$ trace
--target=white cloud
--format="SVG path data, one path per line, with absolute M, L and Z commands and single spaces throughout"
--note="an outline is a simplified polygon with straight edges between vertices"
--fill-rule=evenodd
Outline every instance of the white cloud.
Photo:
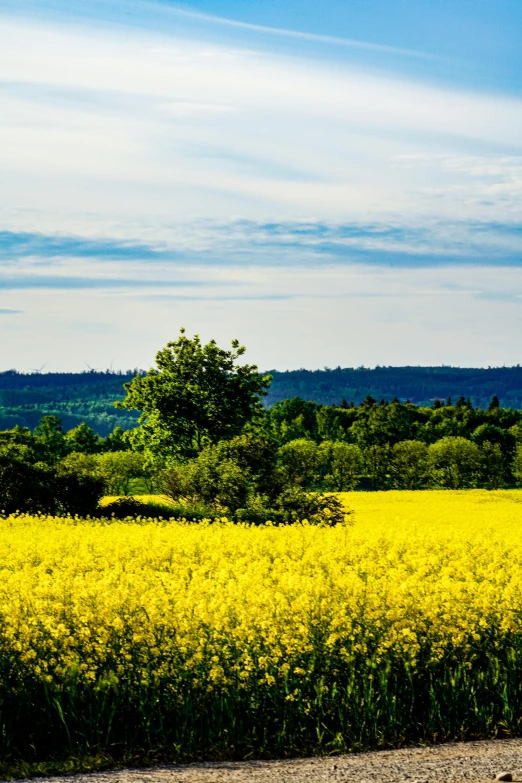
M 520 253 L 520 236 L 489 224 L 518 222 L 522 180 L 522 101 L 511 97 L 467 92 L 381 74 L 347 65 L 235 46 L 129 29 L 45 24 L 4 17 L 0 31 L 0 229 L 147 241 L 190 253 L 189 262 L 126 261 L 124 265 L 101 258 L 15 258 L 8 274 L 98 278 L 123 276 L 146 282 L 148 286 L 92 290 L 0 290 L 0 309 L 24 311 L 4 320 L 3 365 L 39 366 L 48 357 L 53 367 L 109 364 L 116 356 L 118 366 L 145 365 L 181 325 L 223 342 L 237 335 L 251 348 L 252 358 L 264 367 L 414 363 L 497 364 L 519 360 L 522 303 L 522 270 L 461 267 L 408 269 L 340 263 L 334 252 L 318 254 L 319 237 L 296 242 L 298 221 L 325 222 L 327 238 L 343 249 L 448 254 Z M 347 223 L 390 227 L 398 230 L 339 237 L 334 226 Z M 273 219 L 283 225 L 276 244 L 259 223 Z M 197 255 L 211 252 L 215 264 L 198 263 Z
M 489 159 L 494 149 L 522 147 L 522 100 L 468 93 L 373 74 L 351 67 L 147 33 L 114 29 L 79 28 L 3 20 L 0 24 L 0 73 L 12 88 L 1 91 L 0 169 L 5 186 L 0 203 L 46 210 L 44 186 L 36 180 L 52 181 L 53 199 L 67 204 L 71 213 L 94 210 L 137 221 L 140 216 L 229 218 L 231 214 L 253 216 L 318 216 L 337 220 L 349 215 L 403 213 L 469 216 L 470 204 L 465 203 L 470 173 L 452 164 L 463 145 L 483 148 L 473 160 L 487 182 L 490 214 L 507 197 L 518 197 L 519 179 L 506 183 L 507 155 L 499 171 Z M 409 165 L 397 171 L 397 159 L 409 154 Z M 19 179 L 13 194 L 10 173 Z

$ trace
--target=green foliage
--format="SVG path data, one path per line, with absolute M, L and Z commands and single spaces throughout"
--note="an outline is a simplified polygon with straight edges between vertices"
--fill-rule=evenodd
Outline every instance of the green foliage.
M 376 400 L 392 401 L 396 397 L 402 401 L 410 400 L 422 407 L 431 408 L 450 397 L 456 400 L 463 395 L 471 399 L 473 406 L 488 409 L 494 394 L 498 403 L 507 407 L 522 409 L 522 367 L 474 368 L 436 367 L 415 367 L 342 368 L 315 370 L 272 371 L 273 381 L 268 399 L 269 405 L 297 396 L 325 405 L 338 405 L 344 398 L 347 403 L 352 400 L 359 406 L 369 394 Z
M 120 426 L 116 426 L 112 432 L 103 440 L 103 451 L 112 452 L 128 450 L 131 443 L 133 430 L 123 430 Z
M 413 440 L 406 440 L 397 443 L 392 447 L 390 466 L 390 475 L 392 486 L 398 489 L 406 489 L 410 490 L 417 489 L 425 485 L 428 474 L 428 466 L 427 462 L 428 452 L 428 447 L 424 443 Z
M 451 489 L 459 489 L 476 486 L 480 477 L 481 461 L 481 452 L 476 444 L 462 437 L 452 437 L 448 436 L 431 445 L 428 450 L 428 464 L 433 485 Z
M 91 372 L 77 373 L 44 373 L 26 374 L 9 371 L 0 374 L 0 429 L 11 428 L 17 424 L 21 427 L 29 427 L 32 431 L 44 415 L 54 415 L 61 419 L 65 430 L 70 430 L 85 421 L 99 436 L 106 436 L 118 425 L 127 430 L 136 425 L 137 415 L 129 411 L 114 411 L 114 401 L 121 397 L 124 381 L 132 378 L 136 373 Z
M 235 513 L 238 509 L 247 506 L 250 500 L 266 488 L 273 492 L 275 465 L 272 452 L 267 448 L 267 442 L 257 436 L 249 434 L 237 437 L 230 441 L 208 446 L 203 449 L 196 458 L 188 462 L 172 465 L 161 474 L 159 485 L 163 492 L 179 503 L 187 503 L 192 507 L 207 507 Z
M 32 513 L 54 513 L 56 506 L 54 491 L 53 473 L 52 469 L 44 465 L 34 465 L 16 458 L 14 454 L 8 454 L 4 452 L 0 457 L 0 511 L 9 514 L 17 511 Z
M 82 517 L 96 515 L 98 504 L 105 491 L 105 483 L 102 477 L 65 467 L 58 464 L 55 469 L 54 485 L 55 513 L 65 513 Z
M 277 403 L 270 408 L 269 415 L 262 424 L 268 436 L 280 444 L 306 437 L 316 439 L 318 432 L 317 416 L 318 406 L 313 402 L 307 402 L 297 396 Z
M 317 476 L 322 460 L 323 454 L 315 442 L 305 438 L 301 438 L 288 442 L 279 449 L 279 459 L 289 483 L 305 487 L 313 486 L 317 481 Z
M 488 441 L 484 441 L 482 445 L 482 466 L 481 477 L 484 484 L 487 489 L 495 490 L 504 486 L 505 466 L 505 459 L 501 447 L 499 443 L 492 443 Z
M 140 418 L 142 443 L 154 458 L 168 459 L 193 457 L 206 445 L 236 436 L 262 412 L 260 397 L 265 394 L 271 380 L 270 376 L 262 376 L 255 365 L 236 365 L 237 361 L 246 351 L 235 339 L 230 350 L 220 349 L 213 339 L 204 346 L 197 335 L 192 339 L 186 338 L 183 328 L 178 339 L 170 343 L 156 355 L 157 369 L 152 369 L 144 376 L 138 375 L 129 383 L 125 384 L 127 395 L 120 406 L 143 412 Z
M 325 473 L 324 480 L 325 487 L 332 491 L 353 491 L 357 485 L 364 468 L 364 463 L 362 451 L 357 445 L 340 442 L 325 441 L 319 446 L 322 457 L 321 462 L 324 466 Z
M 60 459 L 66 454 L 67 448 L 61 421 L 58 417 L 51 415 L 43 417 L 40 423 L 35 429 L 33 435 L 37 442 L 37 446 L 43 461 L 52 463 Z
M 84 421 L 76 427 L 65 434 L 65 448 L 67 453 L 78 452 L 85 454 L 94 454 L 99 453 L 102 449 L 104 444 L 100 436 L 95 433 Z
M 263 511 L 260 521 L 270 520 L 289 524 L 305 520 L 312 524 L 332 525 L 345 523 L 351 512 L 346 511 L 338 497 L 314 492 L 306 492 L 296 486 L 289 486 L 274 500 L 273 509 Z M 244 517 L 248 518 L 248 510 Z
M 302 487 L 302 473 L 289 471 L 287 463 L 277 464 L 277 451 L 269 441 L 254 433 L 247 433 L 230 440 L 205 447 L 196 458 L 187 462 L 172 465 L 161 474 L 160 488 L 177 503 L 190 509 L 211 509 L 224 515 L 230 515 L 239 520 L 260 523 L 268 521 L 288 523 L 306 519 L 312 523 L 324 523 L 333 524 L 345 520 L 346 514 L 338 498 L 305 491 Z M 306 452 L 310 445 L 315 456 L 313 463 L 316 467 L 322 451 L 311 441 L 293 441 L 279 449 L 279 456 L 283 459 L 303 455 L 306 463 Z M 310 472 L 310 482 L 315 477 Z M 186 515 L 191 516 L 188 509 Z
M 79 474 L 91 475 L 99 475 L 99 463 L 96 455 L 89 453 L 73 452 L 64 457 L 60 464 L 64 470 L 71 470 Z
M 95 472 L 104 482 L 106 488 L 106 492 L 111 495 L 128 495 L 130 490 L 132 479 L 143 477 L 148 477 L 148 472 L 145 466 L 145 459 L 144 455 L 136 452 L 128 451 L 117 451 L 100 454 L 95 457 L 96 464 Z
M 95 513 L 98 503 L 104 492 L 104 484 L 102 480 L 91 474 L 74 470 L 72 466 L 50 466 L 43 463 L 32 464 L 5 450 L 0 456 L 0 511 L 7 513 L 22 512 L 52 514 L 56 515 L 67 514 L 86 516 Z
M 522 485 L 522 443 L 518 443 L 516 447 L 513 461 L 512 468 L 513 474 L 518 485 Z
M 373 490 L 381 490 L 386 487 L 388 480 L 388 472 L 390 464 L 390 447 L 387 443 L 383 445 L 372 445 L 366 449 L 365 454 L 366 471 L 371 483 Z
M 501 407 L 494 396 L 485 408 L 475 408 L 469 398 L 458 394 L 456 404 L 436 398 L 428 408 L 399 401 L 398 397 L 386 402 L 369 393 L 358 406 L 344 400 L 340 406 L 324 405 L 296 397 L 278 402 L 266 411 L 260 404 L 269 382 L 252 366 L 237 366 L 244 349 L 234 342 L 230 351 L 220 350 L 214 342 L 203 346 L 197 337 L 189 339 L 183 334 L 157 354 L 157 368 L 130 381 L 124 406 L 141 404 L 142 423 L 129 431 L 117 426 L 103 438 L 85 421 L 65 431 L 62 420 L 52 413 L 43 417 L 32 433 L 29 427 L 16 426 L 0 433 L 0 451 L 29 464 L 63 465 L 83 474 L 102 477 L 111 493 L 153 492 L 159 488 L 157 475 L 171 465 L 170 484 L 182 481 L 183 491 L 207 507 L 275 509 L 274 503 L 286 486 L 299 487 L 303 490 L 338 491 L 362 488 L 376 489 L 468 486 L 501 487 L 521 480 L 515 451 L 522 442 L 522 412 Z M 14 374 L 8 380 L 21 386 L 3 395 L 24 394 L 21 375 Z M 450 459 L 450 445 L 464 441 L 472 446 L 461 445 Z M 473 467 L 462 467 L 464 453 L 472 456 Z M 126 455 L 104 460 L 102 454 Z

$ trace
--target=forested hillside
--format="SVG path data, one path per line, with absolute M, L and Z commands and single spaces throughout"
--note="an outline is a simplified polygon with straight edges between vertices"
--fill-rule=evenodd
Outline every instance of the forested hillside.
M 493 395 L 497 395 L 503 407 L 522 410 L 522 366 L 481 369 L 445 367 L 412 367 L 342 368 L 318 370 L 271 371 L 274 380 L 263 403 L 269 406 L 277 402 L 297 396 L 318 403 L 338 405 L 344 400 L 358 404 L 370 395 L 376 399 L 410 401 L 420 405 L 432 406 L 434 399 L 458 398 L 462 396 L 469 398 L 475 407 L 486 408 Z M 137 416 L 134 412 L 114 408 L 114 401 L 124 396 L 123 384 L 140 371 L 136 370 L 125 372 L 39 373 L 24 374 L 11 370 L 0 373 L 0 429 L 10 428 L 16 425 L 35 427 L 43 415 L 58 415 L 66 430 L 84 421 L 102 436 L 106 436 L 117 426 L 127 429 L 134 426 Z
M 492 396 L 497 394 L 503 407 L 522 409 L 522 367 L 518 365 L 513 367 L 486 368 L 422 367 L 411 367 L 341 368 L 318 370 L 297 370 L 282 372 L 273 372 L 273 381 L 267 398 L 268 404 L 297 396 L 323 404 L 339 404 L 342 399 L 359 404 L 368 394 L 379 400 L 391 401 L 396 397 L 402 401 L 410 401 L 422 406 L 431 406 L 435 399 L 445 400 L 449 397 L 456 399 L 462 396 L 470 399 L 475 407 L 486 408 Z
M 96 432 L 105 437 L 117 426 L 128 429 L 134 426 L 138 415 L 134 412 L 119 410 L 114 407 L 114 401 L 124 396 L 123 383 L 129 380 L 137 374 L 138 369 L 124 373 L 91 371 L 80 373 L 19 373 L 14 370 L 0 373 L 0 430 L 12 428 L 17 425 L 33 429 L 44 415 L 55 415 L 60 418 L 66 430 L 71 429 L 85 421 Z

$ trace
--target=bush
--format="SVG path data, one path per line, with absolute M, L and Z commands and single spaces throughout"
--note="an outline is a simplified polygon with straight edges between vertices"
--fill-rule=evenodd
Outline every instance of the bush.
M 304 520 L 312 524 L 324 524 L 333 525 L 345 522 L 350 513 L 345 510 L 339 498 L 333 495 L 326 495 L 314 492 L 306 492 L 296 487 L 290 487 L 281 493 L 277 499 L 275 507 L 279 520 L 289 524 Z
M 98 508 L 98 516 L 105 517 L 114 517 L 118 519 L 124 519 L 128 517 L 145 516 L 150 516 L 147 505 L 131 497 L 122 497 L 114 500 Z
M 206 518 L 212 520 L 222 517 L 215 510 L 181 505 L 169 507 L 159 502 L 150 501 L 140 501 L 130 497 L 122 497 L 98 507 L 97 516 L 101 518 L 108 518 L 125 519 L 131 517 L 172 519 L 185 519 L 191 521 L 201 521 Z
M 55 492 L 56 508 L 58 512 L 81 516 L 93 516 L 97 513 L 98 503 L 104 493 L 105 487 L 104 481 L 101 477 L 70 469 L 58 465 L 55 472 Z
M 97 505 L 104 492 L 104 484 L 101 479 L 60 465 L 53 467 L 41 463 L 31 464 L 8 454 L 0 454 L 0 510 L 10 514 L 18 511 L 26 513 L 39 513 L 59 515 L 68 514 L 85 516 L 96 513 Z
M 212 509 L 214 517 L 226 515 L 237 520 L 260 524 L 268 521 L 290 523 L 306 519 L 312 523 L 336 524 L 345 520 L 346 514 L 339 500 L 333 497 L 305 491 L 298 483 L 312 481 L 312 470 L 317 468 L 324 455 L 312 441 L 292 441 L 279 450 L 284 466 L 277 466 L 277 451 L 269 441 L 251 433 L 203 449 L 197 458 L 183 464 L 173 465 L 161 474 L 160 485 L 164 493 L 185 508 L 185 516 L 190 517 L 193 509 L 209 517 L 208 508 Z M 341 459 L 347 446 L 351 458 L 353 448 L 357 452 L 355 461 L 358 465 L 359 449 L 344 444 L 331 444 L 335 452 L 333 463 L 339 473 Z M 353 460 L 349 463 L 353 469 Z
M 10 454 L 0 454 L 0 510 L 8 514 L 16 512 L 55 514 L 57 509 L 55 493 L 55 475 L 52 469 L 41 464 L 32 465 Z

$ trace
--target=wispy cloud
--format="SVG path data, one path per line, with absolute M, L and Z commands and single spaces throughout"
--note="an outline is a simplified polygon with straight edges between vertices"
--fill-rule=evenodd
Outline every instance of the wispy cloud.
M 39 233 L 0 231 L 0 258 L 8 261 L 14 259 L 35 257 L 49 260 L 61 258 L 90 258 L 119 261 L 174 260 L 177 254 L 173 248 L 165 249 L 155 247 L 139 241 L 134 241 L 88 238 L 79 236 L 57 235 L 45 235 Z
M 53 1 L 56 14 L 44 15 L 38 2 L 23 16 L 12 3 L 9 14 L 0 12 L 0 313 L 20 315 L 2 321 L 11 338 L 3 344 L 9 364 L 24 354 L 33 367 L 48 343 L 77 354 L 76 342 L 84 340 L 82 350 L 120 355 L 122 364 L 143 363 L 181 324 L 222 340 L 240 334 L 265 367 L 402 361 L 458 361 L 458 351 L 470 361 L 497 363 L 515 357 L 522 322 L 519 297 L 522 293 L 522 99 L 512 92 L 460 88 L 448 78 L 447 64 L 422 52 L 184 12 L 154 3 L 130 3 L 131 21 L 115 11 L 108 22 L 108 2 L 81 4 Z
M 435 58 L 433 54 L 421 51 L 346 38 L 337 36 L 317 34 L 291 29 L 248 23 L 224 17 L 176 8 L 169 9 L 171 14 L 204 23 L 222 26 L 238 30 L 260 33 L 291 39 L 351 48 L 355 49 L 430 60 Z
M 136 289 L 192 287 L 205 286 L 205 281 L 183 281 L 167 279 L 119 278 L 97 276 L 93 277 L 35 274 L 28 274 L 24 275 L 11 275 L 0 278 L 0 291 L 36 289 L 47 289 L 58 290 L 77 289 L 81 290 L 90 289 L 122 289 L 131 288 Z
M 437 221 L 430 225 L 370 223 L 331 223 L 324 221 L 256 221 L 244 219 L 225 224 L 214 221 L 199 221 L 163 228 L 163 238 L 148 243 L 137 239 L 107 238 L 5 231 L 0 233 L 0 259 L 8 268 L 23 262 L 28 276 L 42 270 L 40 265 L 79 260 L 94 262 L 90 266 L 93 277 L 104 276 L 103 265 L 111 264 L 116 268 L 140 270 L 139 277 L 162 281 L 166 269 L 178 270 L 194 264 L 222 268 L 243 266 L 256 267 L 312 266 L 316 264 L 360 264 L 408 267 L 432 267 L 454 265 L 522 266 L 522 224 L 478 221 L 444 223 Z

